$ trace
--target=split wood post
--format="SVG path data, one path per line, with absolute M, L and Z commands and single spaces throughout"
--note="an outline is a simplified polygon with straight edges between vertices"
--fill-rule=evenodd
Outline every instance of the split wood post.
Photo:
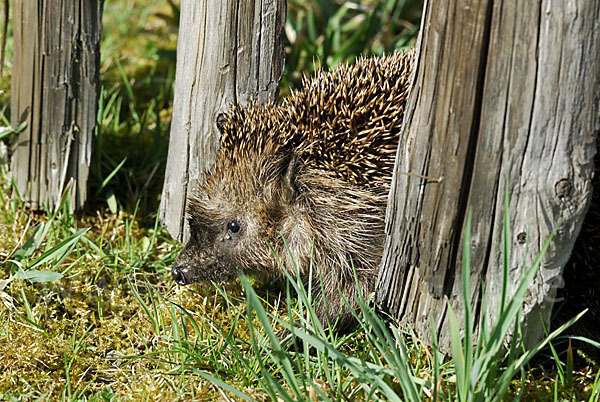
M 182 0 L 177 56 L 174 103 L 167 165 L 160 209 L 160 217 L 163 224 L 174 238 L 180 241 L 187 237 L 187 227 L 185 217 L 187 199 L 197 191 L 205 173 L 213 166 L 220 136 L 216 124 L 219 114 L 227 112 L 234 103 L 247 104 L 252 98 L 260 103 L 276 101 L 284 64 L 284 42 L 283 33 L 286 11 L 286 0 L 247 1 L 237 0 Z
M 25 127 L 11 143 L 11 170 L 22 199 L 32 208 L 39 209 L 48 204 L 51 208 L 58 203 L 67 183 L 74 179 L 73 205 L 78 208 L 83 206 L 87 194 L 86 189 L 91 157 L 91 144 L 96 121 L 99 73 L 102 0 L 65 0 L 60 2 L 51 0 L 36 1 L 26 0 L 13 0 L 13 32 L 14 54 L 11 88 L 11 124 L 15 129 L 24 123 Z
M 431 340 L 430 317 L 434 322 L 442 351 L 449 352 L 448 302 L 462 321 L 461 279 L 462 233 L 468 210 L 473 212 L 470 300 L 476 305 L 476 320 L 483 313 L 494 322 L 499 308 L 502 283 L 502 227 L 505 186 L 508 186 L 511 245 L 508 298 L 514 293 L 524 266 L 529 266 L 557 224 L 563 222 L 527 295 L 522 318 L 525 344 L 531 345 L 543 336 L 542 318 L 548 323 L 556 289 L 590 201 L 596 137 L 600 128 L 600 4 L 597 0 L 568 1 L 534 0 L 517 2 L 482 0 L 430 0 L 425 7 L 413 87 L 406 113 L 386 219 L 387 238 L 376 295 L 378 305 L 414 329 L 419 338 Z M 487 311 L 480 312 L 481 283 L 486 283 Z

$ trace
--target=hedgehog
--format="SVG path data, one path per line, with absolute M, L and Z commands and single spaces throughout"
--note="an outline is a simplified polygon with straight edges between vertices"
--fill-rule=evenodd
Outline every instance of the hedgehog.
M 298 274 L 305 283 L 311 278 L 324 286 L 314 286 L 317 314 L 322 324 L 332 323 L 338 331 L 352 326 L 358 292 L 365 296 L 373 290 L 385 239 L 384 218 L 414 57 L 414 52 L 396 52 L 385 56 L 357 59 L 355 64 L 341 66 L 331 72 L 321 72 L 311 79 L 304 79 L 302 90 L 294 91 L 280 103 L 236 105 L 216 120 L 221 136 L 216 161 L 197 194 L 189 199 L 187 213 L 190 238 L 171 269 L 175 282 L 183 285 L 195 282 L 227 282 L 242 274 L 274 281 Z

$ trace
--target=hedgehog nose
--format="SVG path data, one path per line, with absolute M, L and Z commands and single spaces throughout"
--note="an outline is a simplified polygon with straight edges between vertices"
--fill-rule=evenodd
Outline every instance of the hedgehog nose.
M 189 284 L 188 277 L 187 279 L 186 274 L 188 270 L 185 268 L 180 264 L 176 262 L 175 262 L 171 270 L 172 276 L 176 283 L 183 286 Z

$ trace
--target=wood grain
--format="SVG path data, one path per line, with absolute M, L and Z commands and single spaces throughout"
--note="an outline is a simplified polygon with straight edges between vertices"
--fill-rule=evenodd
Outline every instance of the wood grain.
M 508 298 L 514 291 L 524 267 L 531 263 L 554 228 L 562 221 L 558 234 L 528 295 L 523 318 L 525 342 L 530 345 L 543 336 L 541 318 L 548 322 L 557 284 L 589 206 L 596 137 L 600 128 L 600 3 L 596 1 L 562 2 L 543 0 L 522 2 L 458 0 L 434 1 L 427 2 L 420 40 L 418 62 L 398 152 L 386 227 L 388 234 L 377 291 L 377 307 L 390 311 L 424 339 L 430 339 L 429 319 L 433 316 L 442 351 L 450 350 L 447 311 L 448 302 L 462 316 L 461 284 L 462 232 L 468 209 L 473 215 L 470 301 L 480 307 L 482 281 L 486 284 L 488 318 L 495 321 L 500 303 L 501 289 L 503 200 L 506 186 L 510 197 L 509 212 L 512 233 Z
M 96 120 L 99 71 L 102 0 L 28 1 L 17 0 L 13 5 L 14 55 L 11 88 L 11 123 L 14 128 L 25 122 L 26 127 L 11 143 L 11 169 L 21 196 L 31 208 L 37 209 L 47 205 L 52 208 L 59 201 L 67 183 L 74 179 L 73 205 L 78 208 L 82 207 L 87 197 L 87 180 L 91 158 L 91 143 Z

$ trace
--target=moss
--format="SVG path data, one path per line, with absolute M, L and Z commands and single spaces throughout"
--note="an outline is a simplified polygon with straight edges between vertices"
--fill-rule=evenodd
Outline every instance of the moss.
M 204 332 L 203 339 L 199 339 L 188 321 L 186 329 L 190 335 L 188 341 L 211 346 L 223 336 L 214 330 L 216 323 L 226 329 L 230 323 L 224 301 L 213 289 L 203 294 L 193 289 L 179 289 L 171 281 L 165 268 L 177 250 L 163 231 L 156 244 L 149 246 L 151 254 L 141 266 L 136 266 L 145 251 L 134 247 L 148 237 L 148 229 L 140 226 L 141 219 L 123 213 L 93 217 L 87 216 L 76 223 L 78 227 L 91 227 L 86 238 L 104 249 L 105 255 L 101 257 L 83 243 L 61 265 L 43 268 L 58 271 L 69 268 L 65 277 L 57 282 L 32 284 L 22 280 L 12 280 L 0 293 L 0 392 L 8 392 L 13 395 L 44 395 L 47 400 L 61 399 L 69 380 L 72 392 L 84 389 L 86 394 L 102 393 L 109 388 L 114 395 L 136 400 L 150 395 L 152 400 L 172 400 L 179 395 L 190 395 L 204 389 L 201 393 L 208 400 L 217 394 L 205 380 L 195 376 L 173 376 L 180 363 L 161 356 L 173 356 L 174 343 L 172 322 L 173 302 L 193 312 Z M 1 218 L 0 249 L 5 259 L 31 234 L 34 223 L 46 220 L 43 215 L 33 217 L 31 225 L 24 224 L 26 214 L 10 217 L 6 214 Z M 159 322 L 156 328 L 135 296 L 134 288 L 147 305 L 152 306 L 150 295 L 154 297 Z M 34 322 L 29 321 L 23 297 L 30 304 Z M 58 223 L 47 238 L 58 238 L 61 229 Z M 44 243 L 33 257 L 39 255 L 45 248 Z M 7 279 L 10 273 L 5 267 L 3 279 Z M 133 249 L 117 248 L 130 243 Z

